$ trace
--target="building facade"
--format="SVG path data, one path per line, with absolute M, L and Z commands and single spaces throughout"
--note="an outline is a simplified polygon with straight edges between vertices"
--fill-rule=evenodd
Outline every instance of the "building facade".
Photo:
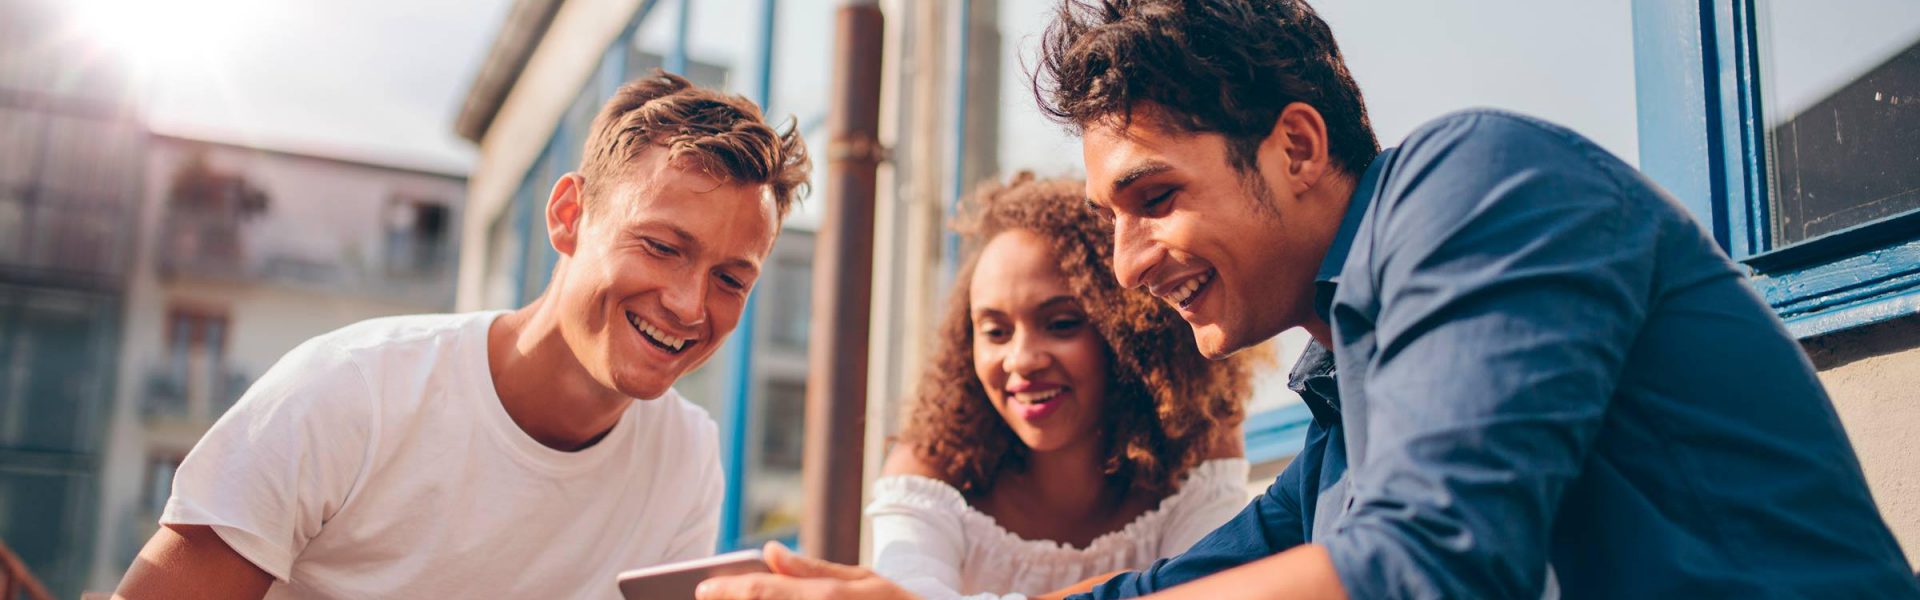
M 372 317 L 450 311 L 465 187 L 463 176 L 409 167 L 158 134 L 149 137 L 142 166 L 146 183 L 137 211 L 137 242 L 125 289 L 113 400 L 106 417 L 96 528 L 87 585 L 93 590 L 110 591 L 157 528 L 157 519 L 171 491 L 172 474 L 206 429 L 285 353 L 311 337 Z
M 77 597 L 90 562 L 98 493 L 103 483 L 103 446 L 117 371 L 117 356 L 135 214 L 140 191 L 145 130 L 133 112 L 126 67 L 91 43 L 62 36 L 73 24 L 64 3 L 36 0 L 0 2 L 0 537 L 57 596 Z

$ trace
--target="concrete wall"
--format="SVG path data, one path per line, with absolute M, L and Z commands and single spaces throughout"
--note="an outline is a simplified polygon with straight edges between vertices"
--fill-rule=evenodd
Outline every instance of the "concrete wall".
M 1920 317 L 1909 317 L 1906 321 L 1833 335 L 1807 344 L 1853 444 L 1880 510 L 1912 563 L 1920 553 L 1920 445 L 1913 442 L 1915 432 L 1920 431 L 1920 348 Z

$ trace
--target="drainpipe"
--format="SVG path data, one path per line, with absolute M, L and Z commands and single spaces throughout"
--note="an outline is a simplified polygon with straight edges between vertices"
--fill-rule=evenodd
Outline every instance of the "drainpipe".
M 803 474 L 806 513 L 801 525 L 799 544 L 811 555 L 842 563 L 857 563 L 860 549 L 862 481 L 877 168 L 884 155 L 878 138 L 884 17 L 876 0 L 845 0 L 837 10 L 833 75 L 828 123 L 826 211 L 816 239 L 809 374 L 806 399 Z

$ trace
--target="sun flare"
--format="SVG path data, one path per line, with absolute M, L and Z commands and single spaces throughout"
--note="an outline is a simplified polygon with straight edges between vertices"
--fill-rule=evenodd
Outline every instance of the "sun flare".
M 192 66 L 229 52 L 242 51 L 238 46 L 246 27 L 255 23 L 263 0 L 76 0 L 79 23 L 96 42 L 118 53 L 142 76 L 165 76 L 166 72 Z

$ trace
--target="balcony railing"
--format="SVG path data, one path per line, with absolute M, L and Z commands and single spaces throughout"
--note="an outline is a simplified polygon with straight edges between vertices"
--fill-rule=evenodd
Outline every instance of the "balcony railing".
M 250 239 L 252 226 L 221 215 L 181 212 L 169 216 L 163 228 L 160 267 L 162 276 L 265 285 L 434 306 L 450 305 L 456 269 L 456 248 L 450 239 L 422 240 L 404 236 L 388 236 L 379 244 L 341 249 L 339 256 L 314 256 L 311 249 L 282 247 L 268 241 Z
M 30 600 L 53 600 L 53 596 L 37 578 L 28 570 L 23 562 L 4 543 L 0 541 L 0 598 L 7 600 L 14 600 L 24 593 Z
M 149 422 L 172 421 L 203 425 L 209 424 L 230 409 L 252 382 L 242 372 L 217 365 L 203 370 L 204 375 L 196 379 L 188 375 L 190 369 L 177 365 L 168 365 L 154 368 L 149 371 L 141 404 L 142 414 Z

